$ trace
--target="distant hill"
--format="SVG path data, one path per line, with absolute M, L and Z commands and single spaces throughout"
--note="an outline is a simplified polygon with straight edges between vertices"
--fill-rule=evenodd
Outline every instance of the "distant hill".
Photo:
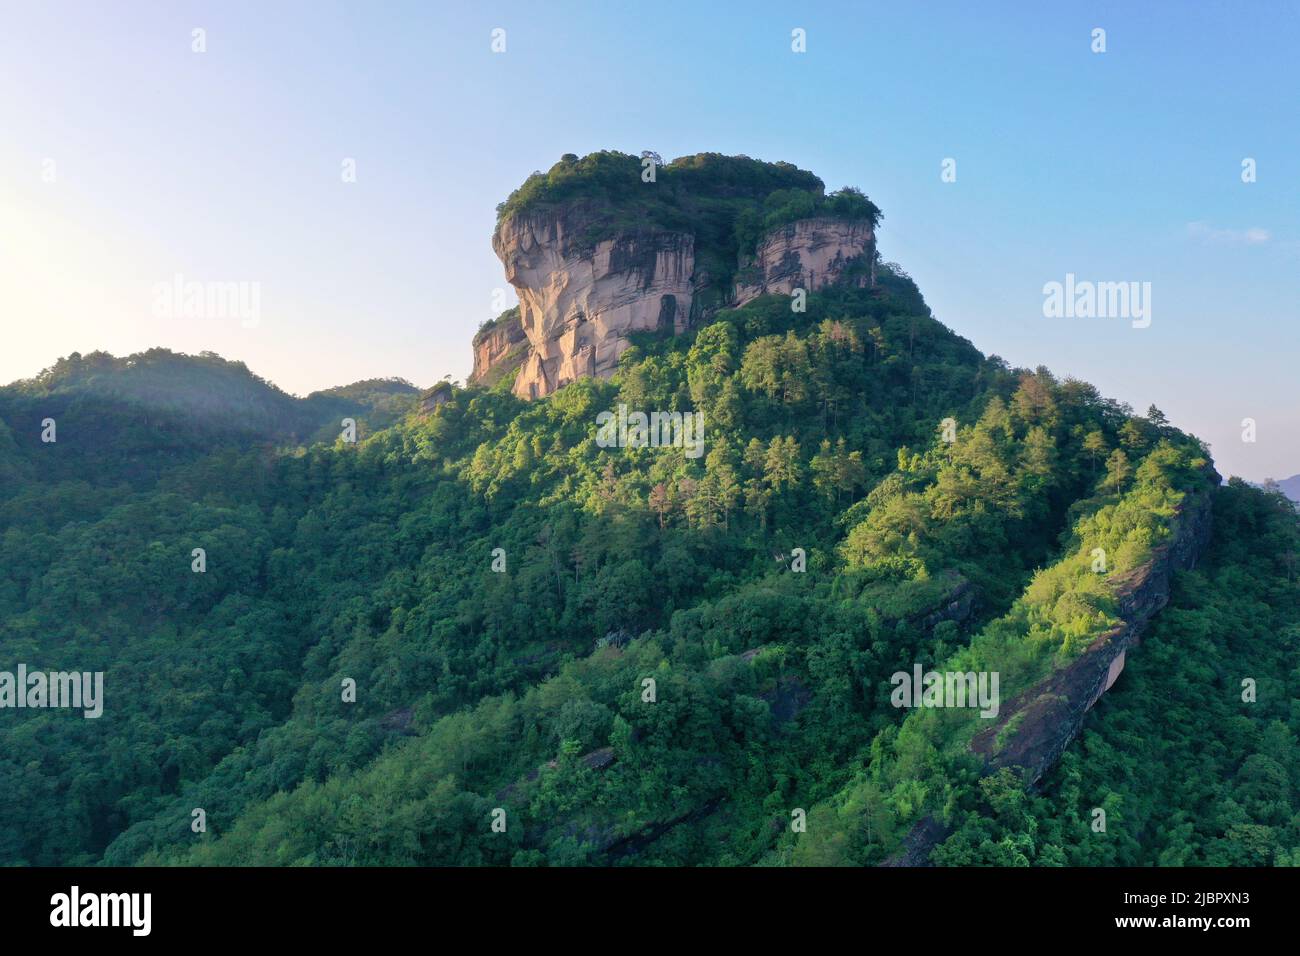
M 0 387 L 0 447 L 15 451 L 0 468 L 0 474 L 22 472 L 26 460 L 41 446 L 42 422 L 54 419 L 60 455 L 42 462 L 58 476 L 77 476 L 92 482 L 111 474 L 133 480 L 152 480 L 163 468 L 222 446 L 293 445 L 334 441 L 344 418 L 356 419 L 360 438 L 394 424 L 417 407 L 420 390 L 402 379 L 373 379 L 316 392 L 304 398 L 293 396 L 253 373 L 243 362 L 229 361 L 211 352 L 189 355 L 157 348 L 120 358 L 103 351 L 65 356 L 35 377 Z
M 1280 492 L 1292 501 L 1300 505 L 1300 475 L 1294 475 L 1287 479 L 1279 480 L 1269 478 L 1262 482 L 1251 482 L 1250 484 L 1254 487 L 1269 491 L 1275 490 Z
M 75 352 L 34 377 L 0 388 L 0 396 L 39 398 L 80 395 L 119 401 L 139 407 L 182 414 L 233 431 L 248 432 L 275 439 L 306 439 L 325 425 L 335 425 L 334 416 L 373 416 L 372 428 L 387 427 L 413 408 L 420 389 L 401 379 L 372 379 L 312 393 L 305 398 L 294 397 L 252 372 L 243 362 L 227 360 L 212 352 L 190 355 L 159 348 L 119 358 L 102 351 L 82 355 Z
M 1289 498 L 1293 501 L 1300 503 L 1300 474 L 1298 474 L 1277 482 L 1279 489 Z

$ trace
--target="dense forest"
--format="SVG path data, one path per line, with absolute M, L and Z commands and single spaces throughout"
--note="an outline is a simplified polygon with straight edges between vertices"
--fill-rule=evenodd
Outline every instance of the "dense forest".
M 809 296 L 805 313 L 774 295 L 716 314 L 684 336 L 637 339 L 611 380 L 582 379 L 537 402 L 514 398 L 505 379 L 488 388 L 443 386 L 435 403 L 402 381 L 372 381 L 296 399 L 213 354 L 75 355 L 0 394 L 0 665 L 104 672 L 105 713 L 7 709 L 0 719 L 1 816 L 0 864 L 872 865 L 886 861 L 926 814 L 948 827 L 934 861 L 945 864 L 1284 864 L 1300 862 L 1297 550 L 1296 512 L 1281 496 L 1234 481 L 1219 487 L 1204 444 L 1174 428 L 1155 407 L 1140 415 L 1085 383 L 989 358 L 934 319 L 910 277 L 886 263 L 875 288 L 829 288 Z M 915 668 L 1000 672 L 1006 697 L 1070 661 L 1117 620 L 1115 585 L 1171 538 L 1187 495 L 1213 497 L 1213 540 L 1199 567 L 1178 575 L 1171 600 L 1057 767 L 1032 790 L 1009 771 L 985 775 L 969 748 L 978 713 L 893 707 L 891 674 Z M 680 447 L 600 448 L 596 415 L 618 407 L 703 412 L 707 452 L 696 459 Z M 559 202 L 577 188 L 554 170 L 505 204 Z M 785 185 L 824 203 L 820 181 Z M 1257 700 L 1242 701 L 1242 678 L 1257 682 Z M 660 171 L 690 183 L 690 163 Z M 41 441 L 45 419 L 57 422 L 57 441 Z
M 1260 866 L 1300 864 L 1300 704 L 1295 691 L 1300 673 L 1296 653 L 1300 635 L 1300 591 L 1297 587 L 1296 558 L 1300 548 L 1295 512 L 1289 500 L 1234 480 L 1214 493 L 1215 535 L 1203 565 L 1178 579 L 1174 595 L 1125 671 L 1124 681 L 1103 698 L 1087 731 L 1070 749 L 1037 795 L 1026 795 L 990 777 L 960 816 L 960 828 L 937 852 L 937 861 L 950 865 Z M 1096 809 L 1105 811 L 1106 832 L 1093 830 Z M 1253 700 L 1243 697 L 1246 679 L 1257 684 Z

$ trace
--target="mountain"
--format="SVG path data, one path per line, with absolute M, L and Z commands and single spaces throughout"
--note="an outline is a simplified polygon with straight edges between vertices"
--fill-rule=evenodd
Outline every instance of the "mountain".
M 1047 368 L 1013 369 L 936 320 L 907 272 L 875 255 L 880 214 L 859 191 L 826 194 L 815 176 L 788 165 L 707 154 L 650 168 L 634 157 L 603 152 L 532 177 L 502 205 L 495 243 L 522 302 L 474 336 L 476 374 L 468 386 L 369 382 L 296 400 L 219 357 L 157 356 L 158 370 L 107 357 L 0 393 L 0 658 L 36 671 L 102 672 L 103 716 L 39 707 L 0 711 L 0 788 L 25 799 L 0 802 L 0 864 L 494 865 L 1277 864 L 1300 861 L 1300 702 L 1288 677 L 1300 642 L 1300 518 L 1277 494 L 1218 477 L 1205 445 L 1150 409 L 1145 416 Z M 370 417 L 357 443 L 339 441 L 336 418 L 348 407 Z M 58 442 L 39 441 L 45 415 L 58 419 Z
M 1294 502 L 1300 503 L 1300 475 L 1295 475 L 1277 482 L 1278 489 L 1288 498 Z
M 492 245 L 520 299 L 517 316 L 509 313 L 497 320 L 495 335 L 475 337 L 475 381 L 483 381 L 501 361 L 521 365 L 512 389 L 520 398 L 540 398 L 582 376 L 610 377 L 634 333 L 685 332 L 725 306 L 739 306 L 767 293 L 812 292 L 831 284 L 869 285 L 875 282 L 877 207 L 856 189 L 847 188 L 827 197 L 821 179 L 790 165 L 704 153 L 667 163 L 606 151 L 580 158 L 568 153 L 546 174 L 534 174 L 501 207 Z
M 157 348 L 120 358 L 101 352 L 64 357 L 34 378 L 0 387 L 0 412 L 13 442 L 16 459 L 31 463 L 40 458 L 47 474 L 77 474 L 91 481 L 102 475 L 150 481 L 176 460 L 209 454 L 214 446 L 246 447 L 252 443 L 288 445 L 314 441 L 331 441 L 341 433 L 343 418 L 354 418 L 361 436 L 393 424 L 417 407 L 420 390 L 400 379 L 370 380 L 294 398 L 250 371 L 245 365 L 207 352 L 192 356 Z M 42 441 L 45 420 L 54 421 L 54 442 Z

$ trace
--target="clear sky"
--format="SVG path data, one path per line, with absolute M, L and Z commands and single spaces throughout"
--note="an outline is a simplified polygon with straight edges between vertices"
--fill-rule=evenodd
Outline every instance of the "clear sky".
M 1210 442 L 1222 472 L 1257 479 L 1300 473 L 1300 424 L 1295 369 L 1300 347 L 1300 6 L 1295 3 L 900 3 L 626 2 L 570 3 L 2 2 L 0 21 L 0 383 L 33 375 L 70 351 L 215 350 L 296 393 L 376 376 L 402 376 L 422 385 L 470 371 L 469 339 L 506 283 L 489 243 L 495 205 L 527 176 L 569 152 L 654 149 L 666 158 L 707 150 L 786 160 L 818 173 L 830 189 L 857 184 L 884 210 L 880 252 L 913 274 L 938 317 L 986 353 L 1082 378 L 1141 411 L 1154 402 L 1177 424 Z M 1151 282 L 1151 326 L 1136 330 L 1127 319 L 1045 318 L 1043 286 L 1070 273 L 1082 280 Z M 187 281 L 259 283 L 260 321 L 157 316 L 153 288 L 180 275 Z M 791 52 L 792 29 L 806 30 L 807 53 Z M 1241 441 L 1244 417 L 1257 420 L 1257 442 Z M 1242 183 L 1242 159 L 1255 159 L 1258 181 Z M 505 29 L 506 52 L 491 52 L 492 29 Z M 941 181 L 943 159 L 956 159 L 956 182 Z M 1091 52 L 1096 27 L 1106 30 L 1106 53 Z M 205 30 L 206 53 L 192 52 L 194 28 Z M 347 158 L 355 160 L 356 182 L 342 181 Z

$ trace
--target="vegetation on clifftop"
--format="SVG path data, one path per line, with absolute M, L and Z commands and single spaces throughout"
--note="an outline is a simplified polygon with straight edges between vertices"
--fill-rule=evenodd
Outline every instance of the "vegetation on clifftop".
M 497 208 L 498 224 L 512 216 L 580 210 L 586 228 L 579 239 L 586 247 L 617 235 L 650 227 L 694 234 L 698 263 L 719 278 L 732 275 L 741 257 L 752 255 L 761 237 L 779 225 L 816 216 L 866 220 L 876 227 L 881 219 L 880 209 L 857 188 L 847 187 L 827 195 L 822 181 L 811 173 L 784 162 L 771 163 L 740 156 L 705 153 L 679 158 L 656 168 L 656 182 L 642 182 L 642 158 L 613 151 L 599 151 L 580 158 L 568 153 L 546 173 L 535 172 Z

